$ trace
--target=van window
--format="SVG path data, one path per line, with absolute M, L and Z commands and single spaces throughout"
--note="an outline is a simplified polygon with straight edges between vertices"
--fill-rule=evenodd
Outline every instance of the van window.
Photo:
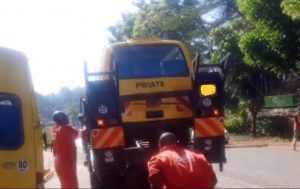
M 170 44 L 166 45 L 154 45 L 138 45 L 121 47 L 114 49 L 112 62 L 113 60 L 117 66 L 119 79 L 142 78 L 165 77 L 179 77 L 188 76 L 189 74 L 187 63 L 181 50 L 179 46 Z
M 23 144 L 24 138 L 23 131 L 22 114 L 21 101 L 16 95 L 4 93 L 0 93 L 0 150 L 12 150 L 17 149 Z

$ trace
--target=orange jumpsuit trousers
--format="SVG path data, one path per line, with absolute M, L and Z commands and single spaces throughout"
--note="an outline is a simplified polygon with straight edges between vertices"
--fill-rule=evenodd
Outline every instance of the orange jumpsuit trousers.
M 67 125 L 55 125 L 53 129 L 53 147 L 54 159 L 55 169 L 61 183 L 61 188 L 78 188 L 78 182 L 77 177 L 76 168 L 77 162 L 76 164 L 77 157 L 76 152 L 75 139 L 76 139 L 78 135 L 78 131 Z

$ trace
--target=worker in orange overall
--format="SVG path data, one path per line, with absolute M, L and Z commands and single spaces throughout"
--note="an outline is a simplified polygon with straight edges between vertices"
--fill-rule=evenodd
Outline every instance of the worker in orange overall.
M 148 162 L 149 180 L 152 189 L 157 188 L 161 188 L 168 189 L 173 188 L 188 189 L 213 188 L 216 183 L 216 177 L 212 168 L 211 164 L 207 162 L 206 158 L 202 154 L 198 154 L 186 149 L 178 144 L 176 137 L 173 133 L 167 132 L 161 135 L 159 142 L 160 152 L 156 155 L 151 158 Z
M 77 160 L 77 155 L 76 151 L 75 140 L 78 136 L 79 132 L 71 127 L 69 124 L 69 118 L 65 113 L 60 111 L 56 111 L 53 115 L 53 119 L 56 125 L 53 128 L 53 153 L 54 157 L 55 169 L 61 183 L 61 188 L 78 188 L 78 183 L 76 170 Z

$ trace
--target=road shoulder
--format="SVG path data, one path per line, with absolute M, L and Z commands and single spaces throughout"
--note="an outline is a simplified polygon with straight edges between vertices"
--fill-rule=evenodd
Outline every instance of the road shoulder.
M 238 148 L 257 147 L 265 147 L 270 146 L 279 147 L 283 147 L 287 148 L 291 147 L 291 141 L 287 139 L 283 139 L 278 137 L 260 137 L 242 136 L 232 136 L 230 142 L 229 140 L 229 144 L 226 145 L 226 148 Z

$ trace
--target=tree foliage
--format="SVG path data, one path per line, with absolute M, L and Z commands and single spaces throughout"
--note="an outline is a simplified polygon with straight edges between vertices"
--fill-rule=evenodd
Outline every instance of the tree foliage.
M 113 26 L 110 26 L 108 29 L 110 33 L 110 36 L 108 40 L 111 42 L 122 41 L 124 41 L 133 38 L 133 29 L 135 22 L 135 20 L 136 18 L 134 13 L 123 13 L 122 15 L 122 19 L 117 23 Z
M 196 0 L 151 0 L 147 2 L 143 0 L 136 0 L 134 3 L 138 9 L 137 13 L 125 14 L 120 21 L 115 25 L 110 27 L 109 30 L 111 34 L 110 42 L 120 41 L 132 38 L 157 37 L 168 39 L 180 40 L 188 45 L 192 51 L 207 52 L 210 47 L 208 36 L 209 29 L 213 26 L 225 22 L 227 18 L 229 19 L 236 10 L 234 0 L 214 0 L 210 1 Z M 214 14 L 222 15 L 221 18 L 213 23 L 207 23 L 201 16 L 215 9 L 220 10 Z
M 247 65 L 243 61 L 243 55 L 239 47 L 239 43 L 240 39 L 244 34 L 251 26 L 242 18 L 238 18 L 233 20 L 229 23 L 225 25 L 213 29 L 210 33 L 211 41 L 212 39 L 213 51 L 211 61 L 215 63 L 219 62 L 221 58 L 229 52 L 231 53 L 230 64 L 231 64 L 229 68 L 228 75 L 226 83 L 226 87 L 225 87 L 227 94 L 230 94 L 229 98 L 244 96 L 249 97 L 249 90 L 245 90 L 246 83 L 251 75 L 251 72 L 255 72 L 255 70 Z
M 225 24 L 211 30 L 210 34 L 212 41 L 213 48 L 212 59 L 213 62 L 218 62 L 227 52 L 231 52 L 231 65 L 228 84 L 226 90 L 235 89 L 230 93 L 246 98 L 254 98 L 260 96 L 271 94 L 271 89 L 279 83 L 280 76 L 293 73 L 298 72 L 297 63 L 299 60 L 299 32 L 297 31 L 298 25 L 282 13 L 279 0 L 270 1 L 264 0 L 238 0 L 238 7 L 241 13 L 241 16 Z
M 239 43 L 241 51 L 244 56 L 244 62 L 251 66 L 271 72 L 278 75 L 283 74 L 288 74 L 292 72 L 297 72 L 297 63 L 300 59 L 299 48 L 300 50 L 300 40 L 299 25 L 291 20 L 288 16 L 284 15 L 280 7 L 280 0 L 238 0 L 238 8 L 247 21 L 253 25 L 253 29 L 250 30 L 242 36 Z
M 75 125 L 73 126 L 78 126 L 78 122 L 77 117 L 79 113 L 80 108 L 80 99 L 83 95 L 84 91 L 82 88 L 76 88 L 72 90 L 68 89 L 70 88 L 65 88 L 67 87 L 63 88 L 56 94 L 45 95 L 37 94 L 37 98 L 40 114 L 41 119 L 45 125 L 48 125 L 53 123 L 52 118 L 53 113 L 58 110 L 63 111 L 68 115 L 70 120 L 70 124 Z
M 212 14 L 215 16 L 217 16 L 217 19 L 211 23 L 207 25 L 210 27 L 208 28 L 214 28 L 219 26 L 239 16 L 236 5 L 236 0 L 212 0 L 208 1 L 202 1 L 201 5 L 205 11 L 206 10 L 207 10 L 207 14 Z
M 294 20 L 298 20 L 299 22 L 300 18 L 300 1 L 298 0 L 282 0 L 281 2 L 281 6 L 283 10 L 283 13 L 287 14 L 289 16 Z
M 213 46 L 213 52 L 212 61 L 217 62 L 225 53 L 230 52 L 232 56 L 228 79 L 226 88 L 227 100 L 230 110 L 230 115 L 234 114 L 234 119 L 236 122 L 236 117 L 241 110 L 239 103 L 245 100 L 248 105 L 242 108 L 249 108 L 250 112 L 255 113 L 262 104 L 260 100 L 264 95 L 268 95 L 278 93 L 279 84 L 282 83 L 283 76 L 293 74 L 299 72 L 299 68 L 296 67 L 299 62 L 299 25 L 287 16 L 282 13 L 279 0 L 238 0 L 237 5 L 241 16 L 233 20 L 212 30 L 210 34 Z M 255 136 L 256 130 L 255 121 L 252 120 L 252 131 Z M 229 120 L 228 124 L 232 123 Z
M 202 33 L 206 33 L 200 19 L 199 15 L 199 11 L 200 11 L 197 7 L 184 4 L 180 5 L 177 1 L 163 0 L 165 1 L 158 1 L 152 4 L 148 4 L 143 11 L 141 11 L 137 17 L 133 33 L 133 36 L 138 38 L 141 37 L 159 37 L 171 39 L 175 39 L 183 41 L 190 44 L 197 38 L 203 38 Z

